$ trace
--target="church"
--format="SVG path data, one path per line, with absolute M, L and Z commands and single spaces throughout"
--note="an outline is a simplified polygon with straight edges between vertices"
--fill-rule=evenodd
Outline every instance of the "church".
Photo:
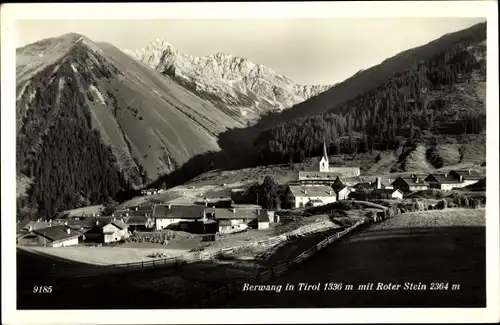
M 333 183 L 337 178 L 358 178 L 360 175 L 360 167 L 334 167 L 330 166 L 329 161 L 326 144 L 326 141 L 323 145 L 323 155 L 320 161 L 316 170 L 306 171 L 299 171 L 298 177 L 299 182 L 304 183 L 308 183 L 315 184 L 313 183 L 329 184 Z

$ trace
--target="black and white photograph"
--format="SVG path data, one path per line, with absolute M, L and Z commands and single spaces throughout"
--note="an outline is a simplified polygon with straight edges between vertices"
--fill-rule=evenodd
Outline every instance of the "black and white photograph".
M 421 320 L 432 309 L 443 310 L 448 320 L 498 321 L 498 26 L 496 1 L 422 2 L 265 3 L 210 3 L 120 4 L 9 4 L 2 7 L 2 257 L 2 283 L 9 286 L 9 323 L 22 322 L 17 313 L 26 315 L 22 323 L 55 322 L 56 318 L 41 319 L 35 312 L 113 312 L 112 321 L 123 323 L 135 321 L 123 312 L 161 311 L 164 318 L 154 321 L 183 323 L 182 316 L 194 312 L 213 312 L 190 322 L 218 322 L 219 313 L 233 312 L 232 321 L 248 322 L 278 310 L 290 322 L 298 311 L 327 311 L 331 322 L 337 310 L 378 312 L 377 321 L 390 319 L 387 311 L 413 309 L 413 318 L 400 316 L 399 321 Z M 63 323 L 105 320 L 83 313 L 77 318 L 58 318 Z M 136 317 L 135 322 L 153 321 Z

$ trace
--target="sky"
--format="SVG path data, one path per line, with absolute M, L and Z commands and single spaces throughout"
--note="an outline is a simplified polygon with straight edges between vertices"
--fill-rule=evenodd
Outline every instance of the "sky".
M 122 49 L 136 49 L 144 47 L 155 39 L 162 39 L 169 43 L 177 50 L 196 56 L 203 56 L 223 52 L 246 58 L 256 63 L 265 65 L 286 76 L 299 84 L 332 84 L 347 79 L 361 69 L 366 69 L 402 51 L 425 44 L 448 33 L 460 30 L 485 21 L 485 18 L 321 18 L 315 19 L 188 19 L 86 20 L 79 19 L 63 20 L 16 20 L 16 48 L 45 38 L 54 37 L 71 32 L 80 33 L 97 42 L 108 42 Z

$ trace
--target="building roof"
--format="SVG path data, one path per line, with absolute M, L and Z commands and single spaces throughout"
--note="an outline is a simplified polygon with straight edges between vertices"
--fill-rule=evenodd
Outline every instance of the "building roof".
M 296 197 L 330 197 L 335 196 L 335 192 L 334 192 L 332 187 L 324 185 L 309 186 L 291 185 L 290 184 L 289 188 L 292 194 Z
M 409 176 L 411 177 L 398 177 L 391 185 L 393 185 L 397 180 L 397 179 L 401 179 L 406 182 L 409 186 L 426 186 L 430 185 L 422 178 L 414 177 Z
M 74 230 L 63 225 L 58 225 L 56 226 L 42 228 L 32 231 L 32 232 L 42 236 L 52 241 L 56 241 L 68 239 L 80 236 L 82 234 Z M 69 228 L 69 232 L 68 234 L 68 230 Z
M 260 210 L 260 214 L 258 215 L 257 220 L 259 222 L 269 222 L 270 220 L 269 215 L 267 210 Z
M 28 224 L 29 224 L 33 221 L 27 220 L 22 220 L 16 224 L 16 229 L 18 233 L 22 231 L 22 230 L 26 230 L 28 228 Z
M 377 184 L 375 183 L 377 182 L 360 182 L 362 183 L 358 183 L 353 186 L 356 189 L 361 189 L 359 188 L 368 189 L 376 189 Z
M 336 186 L 333 186 L 333 190 L 337 193 L 338 193 L 343 190 L 348 189 L 348 186 L 344 184 Z
M 247 208 L 214 208 L 214 218 L 217 219 L 255 219 L 264 214 L 267 216 L 267 210 L 263 209 Z
M 462 176 L 463 180 L 479 180 L 485 177 L 476 171 L 470 170 L 454 170 L 450 172 L 453 172 L 459 175 L 460 176 Z
M 128 224 L 127 224 L 122 220 L 115 220 L 109 223 L 111 224 L 122 230 L 128 228 Z
M 429 179 L 432 175 L 439 183 L 444 184 L 460 184 L 461 182 L 457 179 L 449 174 L 444 174 L 432 173 L 424 180 L 429 181 L 431 181 Z
M 153 218 L 161 218 L 184 219 L 202 219 L 206 211 L 205 206 L 199 205 L 174 205 L 156 204 L 153 209 Z
M 362 183 L 363 181 L 363 179 L 359 176 L 346 177 L 344 176 L 337 176 L 336 180 L 334 181 L 339 182 L 340 182 L 344 184 L 353 184 Z
M 399 192 L 403 193 L 398 189 L 375 189 L 375 190 L 371 192 L 374 194 L 393 194 L 395 192 Z
M 62 225 L 66 225 L 71 228 L 74 229 L 91 228 L 95 226 L 95 222 L 97 219 L 93 217 L 86 217 L 88 218 L 74 219 L 59 219 L 55 220 L 55 223 Z
M 133 215 L 135 216 L 130 216 L 124 219 L 128 225 L 144 225 L 147 223 L 147 219 L 149 219 L 145 216 L 139 215 Z

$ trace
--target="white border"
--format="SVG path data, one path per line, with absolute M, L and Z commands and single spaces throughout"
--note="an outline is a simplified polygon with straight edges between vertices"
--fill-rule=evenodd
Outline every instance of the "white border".
M 303 323 L 309 322 L 320 323 L 342 322 L 347 323 L 364 322 L 368 323 L 423 322 L 493 322 L 499 320 L 499 223 L 498 146 L 498 18 L 497 1 L 444 1 L 412 2 L 403 1 L 399 2 L 350 2 L 234 3 L 184 3 L 58 4 L 6 4 L 1 7 L 2 80 L 1 115 L 2 171 L 2 320 L 3 324 L 86 323 L 120 323 L 124 324 L 143 323 L 229 323 L 233 322 L 252 323 L 258 322 Z M 90 311 L 16 311 L 15 282 L 15 253 L 12 248 L 15 222 L 15 123 L 15 38 L 15 20 L 22 19 L 133 19 L 198 18 L 210 19 L 225 18 L 332 18 L 338 17 L 486 17 L 488 37 L 487 88 L 487 175 L 487 309 L 361 309 L 291 309 L 191 310 L 160 310 Z

